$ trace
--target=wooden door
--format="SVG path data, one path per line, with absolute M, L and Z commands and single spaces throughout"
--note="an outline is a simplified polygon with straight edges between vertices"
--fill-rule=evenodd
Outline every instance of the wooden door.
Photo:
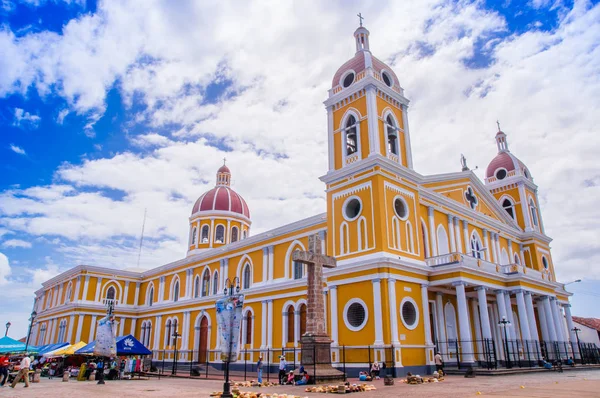
M 206 363 L 207 359 L 208 349 L 208 320 L 206 316 L 204 316 L 201 321 L 200 324 L 199 350 L 198 363 Z

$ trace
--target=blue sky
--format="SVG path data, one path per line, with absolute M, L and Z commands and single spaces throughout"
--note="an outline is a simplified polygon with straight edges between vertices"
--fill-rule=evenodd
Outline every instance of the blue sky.
M 46 279 L 79 263 L 126 268 L 137 268 L 137 246 L 144 210 L 149 210 L 141 268 L 157 266 L 184 256 L 188 215 L 194 200 L 214 183 L 214 172 L 225 156 L 233 172 L 234 188 L 246 198 L 252 211 L 254 234 L 325 210 L 323 187 L 317 178 L 326 171 L 326 123 L 322 106 L 335 70 L 354 53 L 352 35 L 358 10 L 366 17 L 373 53 L 393 66 L 411 102 L 410 121 L 416 170 L 425 174 L 458 170 L 461 152 L 480 175 L 495 154 L 495 120 L 500 119 L 514 154 L 528 165 L 539 187 L 544 223 L 553 240 L 553 257 L 561 281 L 583 278 L 585 282 L 572 285 L 574 315 L 600 316 L 594 304 L 600 272 L 592 266 L 600 259 L 599 208 L 600 171 L 597 163 L 599 114 L 589 107 L 600 102 L 600 13 L 597 1 L 563 1 L 557 0 L 453 2 L 438 0 L 407 2 L 312 2 L 277 4 L 253 1 L 239 7 L 227 2 L 185 2 L 149 1 L 144 3 L 47 0 L 0 1 L 0 281 L 11 297 L 0 304 L 1 311 L 14 324 L 15 334 L 23 335 L 33 292 Z

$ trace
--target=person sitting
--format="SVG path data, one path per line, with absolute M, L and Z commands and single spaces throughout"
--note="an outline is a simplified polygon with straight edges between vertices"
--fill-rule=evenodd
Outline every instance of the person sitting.
M 286 381 L 285 385 L 294 385 L 294 379 L 295 377 L 294 372 L 293 370 L 289 372 Z
M 544 359 L 543 362 L 543 367 L 546 369 L 552 370 L 553 368 L 552 364 L 548 362 Z
M 573 357 L 569 357 L 567 361 L 567 365 L 571 365 L 569 366 L 574 367 L 575 365 L 575 361 L 574 363 Z
M 296 385 L 307 385 L 309 380 L 309 376 L 307 372 L 305 371 L 303 375 L 302 379 L 297 382 L 296 381 Z
M 359 381 L 367 381 L 368 374 L 366 373 L 368 372 L 362 371 L 360 372 L 359 373 Z
M 375 379 L 379 379 L 380 377 L 380 366 L 377 360 L 372 364 L 371 369 L 371 377 Z

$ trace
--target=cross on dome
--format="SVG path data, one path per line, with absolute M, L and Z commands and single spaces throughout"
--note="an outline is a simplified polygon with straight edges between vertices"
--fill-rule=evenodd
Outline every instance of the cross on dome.
M 359 17 L 360 28 L 361 27 L 363 26 L 363 22 L 364 16 L 363 18 L 360 12 L 356 15 Z

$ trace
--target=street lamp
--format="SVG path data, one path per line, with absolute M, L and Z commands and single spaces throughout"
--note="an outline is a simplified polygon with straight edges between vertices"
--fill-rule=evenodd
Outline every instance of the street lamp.
M 564 286 L 574 283 L 578 283 L 583 281 L 580 279 L 576 279 L 576 280 L 569 282 L 565 283 Z
M 176 375 L 177 361 L 177 339 L 181 336 L 177 331 L 177 329 L 175 329 L 175 331 L 172 335 L 174 338 L 175 339 L 174 344 L 175 345 L 174 352 L 173 364 L 172 371 L 172 375 Z M 177 323 L 175 323 L 175 327 L 177 328 Z
M 578 334 L 581 330 L 580 328 L 575 327 L 571 330 L 575 332 L 578 348 L 580 359 L 582 364 L 584 364 L 584 361 L 581 348 L 580 341 Z
M 27 351 L 29 343 L 31 333 L 34 321 L 37 315 L 37 313 L 34 309 L 32 312 L 29 320 L 30 322 L 29 326 L 26 340 L 25 353 L 27 353 Z
M 6 338 L 9 329 L 11 325 L 11 322 L 7 322 L 5 326 L 6 326 L 5 336 Z
M 507 328 L 511 325 L 510 321 L 507 321 L 505 316 L 503 316 L 501 321 L 497 322 L 504 330 L 505 344 L 506 360 L 506 364 L 507 368 L 511 368 L 512 366 L 510 359 L 510 355 L 508 345 L 508 341 Z
M 224 384 L 222 398 L 233 398 L 233 395 L 231 394 L 229 376 L 229 370 L 233 340 L 232 336 L 233 322 L 233 317 L 232 315 L 229 331 L 229 345 L 227 355 L 227 359 L 225 363 L 225 382 Z M 235 277 L 232 282 L 228 277 L 225 282 L 224 293 L 225 296 L 234 296 L 234 287 L 237 294 L 240 290 L 239 278 Z

